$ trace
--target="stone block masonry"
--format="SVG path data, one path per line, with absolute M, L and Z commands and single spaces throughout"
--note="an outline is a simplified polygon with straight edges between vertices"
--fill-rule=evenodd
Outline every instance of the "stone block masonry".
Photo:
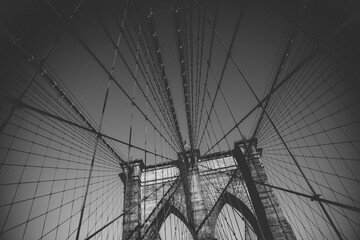
M 188 228 L 194 239 L 199 240 L 216 240 L 215 226 L 220 213 L 225 204 L 229 204 L 243 215 L 246 222 L 245 233 L 245 239 L 274 239 L 279 240 L 286 239 L 291 240 L 296 239 L 291 228 L 282 211 L 275 195 L 271 188 L 257 183 L 267 183 L 267 176 L 260 159 L 261 149 L 256 149 L 257 139 L 236 142 L 233 151 L 223 152 L 201 157 L 198 150 L 192 150 L 178 154 L 177 165 L 164 164 L 157 166 L 145 166 L 140 159 L 132 162 L 122 175 L 125 187 L 125 209 L 136 204 L 146 196 L 149 196 L 123 217 L 123 239 L 160 239 L 159 231 L 163 223 L 171 213 L 178 217 Z

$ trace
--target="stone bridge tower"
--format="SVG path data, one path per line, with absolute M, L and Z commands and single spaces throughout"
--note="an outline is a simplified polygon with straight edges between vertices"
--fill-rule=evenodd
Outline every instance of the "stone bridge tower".
M 228 204 L 242 213 L 246 222 L 245 239 L 296 239 L 290 226 L 284 216 L 277 199 L 270 187 L 265 187 L 267 176 L 260 160 L 261 149 L 257 149 L 257 139 L 249 140 L 236 142 L 233 150 L 200 157 L 198 150 L 192 150 L 178 154 L 178 161 L 174 164 L 165 164 L 154 166 L 144 166 L 142 160 L 136 160 L 130 163 L 126 170 L 121 176 L 125 187 L 125 209 L 132 209 L 124 215 L 123 226 L 123 239 L 160 239 L 159 232 L 161 226 L 165 220 L 171 213 L 177 216 L 188 228 L 195 240 L 215 240 L 215 227 L 217 219 L 224 205 Z

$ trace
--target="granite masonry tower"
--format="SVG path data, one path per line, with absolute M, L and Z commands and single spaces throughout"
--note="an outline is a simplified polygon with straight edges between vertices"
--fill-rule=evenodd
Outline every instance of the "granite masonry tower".
M 274 239 L 278 240 L 287 239 L 296 239 L 291 228 L 282 211 L 275 195 L 270 187 L 266 187 L 267 181 L 267 176 L 260 159 L 262 150 L 257 148 L 257 139 L 251 139 L 236 142 L 233 151 L 221 152 L 200 157 L 199 150 L 189 150 L 178 154 L 178 161 L 171 163 L 154 166 L 144 166 L 143 160 L 136 160 L 131 162 L 120 176 L 124 183 L 125 189 L 124 200 L 124 206 L 127 211 L 123 220 L 123 239 L 160 239 L 159 230 L 166 219 L 171 213 L 176 216 L 187 226 L 194 240 L 216 240 L 216 235 L 214 231 L 217 219 L 224 205 L 228 204 L 237 210 L 243 215 L 246 222 L 245 227 L 245 239 Z

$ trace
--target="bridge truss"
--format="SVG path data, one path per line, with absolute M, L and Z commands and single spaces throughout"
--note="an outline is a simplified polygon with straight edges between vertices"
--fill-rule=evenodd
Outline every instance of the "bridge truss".
M 134 159 L 142 159 L 145 165 L 160 169 L 166 165 L 179 166 L 179 153 L 199 149 L 200 159 L 231 151 L 236 141 L 256 138 L 261 154 L 261 162 L 268 176 L 268 182 L 254 182 L 274 192 L 284 215 L 298 239 L 360 239 L 360 137 L 359 70 L 356 65 L 360 60 L 360 17 L 357 4 L 350 1 L 235 1 L 231 0 L 115 1 L 80 0 L 76 1 L 41 0 L 32 2 L 2 1 L 0 8 L 0 82 L 1 119 L 0 135 L 0 239 L 122 239 L 124 215 L 153 195 L 165 196 L 164 188 L 156 188 L 130 207 L 124 202 L 125 180 L 119 177 Z M 245 232 L 255 232 L 235 206 L 234 200 L 229 196 L 213 230 L 217 239 L 248 239 Z M 192 233 L 174 211 L 162 220 L 157 239 L 192 239 Z M 210 185 L 202 184 L 200 191 L 209 192 Z M 172 177 L 182 179 L 179 172 Z M 200 168 L 210 167 L 198 162 Z

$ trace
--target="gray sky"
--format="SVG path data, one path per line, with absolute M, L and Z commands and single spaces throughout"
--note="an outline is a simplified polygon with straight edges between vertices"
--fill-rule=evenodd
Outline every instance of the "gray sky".
M 207 1 L 201 70 L 199 114 L 204 95 L 204 105 L 198 141 L 201 154 L 232 149 L 234 142 L 241 139 L 238 129 L 232 130 L 236 123 L 248 114 L 258 103 L 251 88 L 260 100 L 268 94 L 277 72 L 280 67 L 278 84 L 290 75 L 290 80 L 280 87 L 272 97 L 266 110 L 271 120 L 264 116 L 257 133 L 258 145 L 263 151 L 263 161 L 271 184 L 309 195 L 313 194 L 286 147 L 291 151 L 316 193 L 329 200 L 359 208 L 359 128 L 358 69 L 356 65 L 359 59 L 359 17 L 352 2 L 331 4 L 318 1 L 309 3 L 298 21 L 299 5 L 298 1 L 249 1 L 242 16 L 216 99 L 214 98 L 227 55 L 223 43 L 228 50 L 242 6 L 238 1 L 220 1 L 207 81 L 206 79 L 212 32 L 217 1 Z M 10 239 L 31 229 L 34 235 L 50 231 L 49 238 L 54 238 L 50 225 L 64 221 L 64 236 L 76 228 L 79 214 L 73 217 L 83 198 L 74 199 L 84 193 L 87 174 L 92 157 L 95 139 L 91 134 L 21 108 L 10 120 L 1 136 L 1 191 L 10 193 L 1 199 L 1 231 L 17 226 L 6 232 Z M 46 70 L 95 127 L 99 125 L 108 82 L 115 52 L 111 41 L 116 42 L 120 32 L 116 19 L 120 21 L 125 4 L 125 0 L 109 6 L 89 1 L 84 3 L 69 24 L 76 36 L 60 23 L 57 17 L 43 1 L 2 1 L 0 7 L 1 21 L 18 42 L 40 62 L 44 57 L 56 37 L 61 33 L 61 37 L 45 63 Z M 177 159 L 176 148 L 167 132 L 171 132 L 155 101 L 150 89 L 146 90 L 146 80 L 153 81 L 152 75 L 147 79 L 145 65 L 136 66 L 132 53 L 136 53 L 137 28 L 128 12 L 125 28 L 112 74 L 119 86 L 111 82 L 101 132 L 120 141 L 107 140 L 119 154 L 128 160 L 129 133 L 132 127 L 132 145 L 163 156 L 159 157 L 131 147 L 130 158 L 143 158 L 147 165 L 164 162 L 166 158 Z M 139 2 L 138 6 L 152 9 L 155 27 L 183 140 L 189 141 L 183 90 L 178 56 L 174 16 L 168 1 Z M 122 202 L 111 201 L 122 196 L 122 184 L 116 175 L 121 171 L 109 149 L 102 142 L 97 152 L 98 170 L 93 177 L 90 197 L 99 220 L 96 224 L 92 218 L 86 224 L 90 233 L 117 215 L 122 211 Z M 306 239 L 327 239 L 338 238 L 317 203 L 282 191 L 276 191 L 282 208 L 298 237 Z M 4 97 L 18 98 L 35 70 L 11 43 L 2 31 L 1 38 L 1 121 L 5 120 L 12 106 Z M 27 104 L 84 126 L 84 122 L 75 114 L 42 77 L 37 74 L 36 81 L 22 99 Z M 359 214 L 326 204 L 327 210 L 345 239 L 359 238 Z M 252 136 L 261 112 L 258 108 L 238 126 L 244 136 Z M 74 2 L 51 1 L 65 19 L 70 16 L 75 6 Z M 195 0 L 191 5 L 194 36 L 201 30 L 202 19 L 198 17 L 198 6 Z M 294 40 L 283 67 L 279 66 L 290 33 L 297 29 Z M 291 74 L 305 58 L 320 49 L 296 74 Z M 193 38 L 194 77 L 196 70 L 198 42 Z M 95 17 L 94 10 L 99 16 L 111 36 L 110 40 Z M 50 193 L 60 190 L 59 196 L 35 197 L 41 192 Z M 37 218 L 30 218 L 46 211 L 41 206 L 42 200 L 48 210 L 60 208 Z M 146 51 L 140 47 L 140 59 L 146 63 Z M 11 203 L 29 198 L 21 207 Z M 142 113 L 132 105 L 126 94 L 132 98 Z M 33 231 L 37 225 L 44 226 L 42 232 Z M 69 221 L 61 215 L 62 211 L 71 216 Z M 104 209 L 111 215 L 99 217 Z M 134 92 L 134 75 L 139 83 Z M 205 1 L 200 1 L 201 13 L 205 7 Z M 148 104 L 139 87 L 149 97 Z M 33 181 L 34 185 L 26 185 L 25 181 Z M 276 130 L 286 142 L 285 147 Z M 214 146 L 229 131 L 227 137 Z M 80 186 L 73 191 L 64 189 Z M 209 110 L 211 120 L 206 124 Z M 61 180 L 73 176 L 75 180 Z M 81 38 L 88 50 L 81 43 L 77 37 Z M 62 206 L 69 198 L 70 204 Z M 108 234 L 115 232 L 113 226 Z M 104 66 L 104 70 L 93 56 Z M 143 113 L 149 118 L 146 122 Z

